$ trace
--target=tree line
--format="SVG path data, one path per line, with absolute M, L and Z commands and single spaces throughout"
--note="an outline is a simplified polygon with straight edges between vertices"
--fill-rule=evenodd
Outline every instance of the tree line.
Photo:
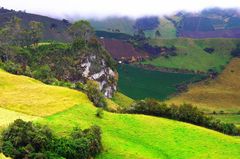
M 168 105 L 164 103 L 160 103 L 160 102 L 154 99 L 147 99 L 143 100 L 137 101 L 128 108 L 122 111 L 126 113 L 141 114 L 150 115 L 154 116 L 163 117 L 176 120 L 185 122 L 204 127 L 211 129 L 230 135 L 234 135 L 239 136 L 240 134 L 240 129 L 233 124 L 231 123 L 225 123 L 212 117 L 210 117 L 206 115 L 196 107 L 190 104 L 182 104 L 178 106 L 173 104 L 169 106 Z

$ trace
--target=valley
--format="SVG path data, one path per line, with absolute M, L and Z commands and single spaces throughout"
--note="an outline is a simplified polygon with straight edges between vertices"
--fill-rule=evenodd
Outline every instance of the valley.
M 1 7 L 0 12 L 0 159 L 240 159 L 240 29 L 240 8 L 202 8 L 197 11 L 181 10 L 164 14 L 141 14 L 136 16 L 126 10 L 124 14 L 108 14 L 107 12 L 121 8 L 121 4 L 116 1 L 112 7 L 111 2 L 98 4 L 88 1 L 91 7 L 79 1 L 65 2 L 63 6 L 66 10 L 57 13 L 64 1 L 59 1 L 58 7 L 53 9 L 51 14 L 47 11 L 42 12 L 52 1 L 43 7 L 37 6 L 41 12 L 30 12 Z M 143 2 L 139 2 L 130 7 L 134 13 L 140 10 L 137 6 Z M 95 10 L 86 14 L 80 14 L 82 5 L 84 11 Z M 154 1 L 155 9 L 159 10 L 164 4 L 159 5 Z M 36 2 L 23 7 L 37 7 Z M 95 13 L 96 9 L 101 9 L 100 13 Z M 148 8 L 144 6 L 143 12 Z M 21 6 L 19 2 L 15 6 Z

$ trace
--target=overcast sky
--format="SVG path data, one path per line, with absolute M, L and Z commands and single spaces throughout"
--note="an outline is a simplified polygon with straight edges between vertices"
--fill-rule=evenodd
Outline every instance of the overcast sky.
M 145 15 L 159 15 L 170 14 L 177 11 L 181 10 L 192 11 L 197 11 L 201 10 L 205 8 L 213 7 L 230 8 L 240 8 L 240 0 L 0 0 L 0 6 L 10 9 L 21 10 L 26 10 L 27 12 L 40 14 L 60 18 L 64 18 L 83 17 L 92 18 L 94 17 L 99 18 L 103 18 L 109 16 L 122 16 L 137 17 Z

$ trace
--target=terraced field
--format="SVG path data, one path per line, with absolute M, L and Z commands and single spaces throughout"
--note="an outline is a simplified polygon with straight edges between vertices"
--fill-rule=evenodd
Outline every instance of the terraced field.
M 191 103 L 209 112 L 216 111 L 232 112 L 237 113 L 240 109 L 240 58 L 234 58 L 229 64 L 220 76 L 213 80 L 204 81 L 196 84 L 191 85 L 188 92 L 181 94 L 180 95 L 175 97 L 168 101 L 168 103 L 175 103 L 177 104 L 185 102 L 187 103 Z
M 150 64 L 154 66 L 161 67 L 181 69 L 185 69 L 190 70 L 207 72 L 209 69 L 213 69 L 217 71 L 221 71 L 224 66 L 230 61 L 231 57 L 230 53 L 233 48 L 235 48 L 237 43 L 240 43 L 240 40 L 234 39 L 207 39 L 201 40 L 187 39 L 183 39 L 180 38 L 176 39 L 160 39 L 150 40 L 151 45 L 164 46 L 169 46 L 167 47 L 175 46 L 177 50 L 176 49 L 177 56 L 170 56 L 167 58 L 163 56 L 160 56 L 152 60 L 148 60 L 142 63 L 145 64 Z M 207 53 L 204 49 L 207 48 L 213 48 L 215 52 Z
M 35 122 L 46 124 L 50 126 L 54 130 L 56 134 L 60 135 L 67 136 L 74 126 L 79 126 L 82 128 L 86 128 L 93 124 L 99 125 L 102 129 L 104 151 L 96 158 L 101 159 L 119 159 L 128 158 L 143 159 L 176 158 L 180 159 L 197 158 L 212 158 L 225 159 L 227 158 L 236 159 L 240 158 L 240 153 L 239 149 L 240 145 L 240 139 L 222 134 L 211 130 L 185 123 L 162 118 L 153 117 L 142 115 L 118 114 L 106 112 L 105 111 L 102 119 L 96 117 L 95 115 L 97 110 L 87 98 L 86 94 L 69 89 L 52 86 L 48 86 L 35 80 L 22 76 L 16 76 L 2 71 L 0 72 L 1 78 L 1 91 L 0 98 L 4 97 L 4 103 L 1 99 L 1 107 L 37 115 L 37 112 L 39 112 L 38 116 L 49 115 L 35 121 Z M 42 101 L 48 101 L 45 105 L 43 102 L 44 110 L 40 105 L 34 104 Z M 73 96 L 77 104 L 71 103 L 68 99 Z M 27 107 L 22 106 L 20 110 L 17 105 L 22 105 L 23 103 L 29 106 Z M 56 110 L 55 112 L 52 111 L 48 112 L 53 105 Z M 40 108 L 37 110 L 30 107 L 32 105 Z M 7 92 L 9 98 L 6 98 L 3 90 Z M 34 97 L 33 94 L 38 94 L 38 98 Z M 24 99 L 20 100 L 18 99 L 23 98 L 22 94 L 25 94 Z M 47 94 L 46 92 L 51 92 L 54 91 L 54 93 Z M 64 107 L 60 104 L 66 102 Z M 24 86 L 28 86 L 26 90 Z M 16 90 L 20 92 L 15 93 Z

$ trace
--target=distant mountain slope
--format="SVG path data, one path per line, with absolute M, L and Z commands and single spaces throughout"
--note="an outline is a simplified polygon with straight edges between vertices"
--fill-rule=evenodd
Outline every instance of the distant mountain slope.
M 101 30 L 111 32 L 119 32 L 128 34 L 132 35 L 139 29 L 143 30 L 146 36 L 151 38 L 171 38 L 178 37 L 201 38 L 240 38 L 240 13 L 238 9 L 230 9 L 210 8 L 196 13 L 186 12 L 180 12 L 174 15 L 170 15 L 158 17 L 158 22 L 156 16 L 142 17 L 135 19 L 128 18 L 124 17 L 115 17 L 107 18 L 103 20 L 92 20 L 91 22 L 93 26 L 96 30 Z M 156 37 L 156 31 L 160 31 L 160 37 L 159 35 Z
M 193 85 L 189 87 L 189 91 L 173 98 L 168 101 L 168 103 L 175 103 L 177 104 L 185 102 L 186 103 L 191 103 L 207 111 L 211 111 L 211 113 L 214 109 L 216 111 L 233 112 L 237 113 L 236 112 L 240 111 L 240 58 L 234 58 L 222 73 L 220 76 L 213 80 L 202 81 L 202 82 Z
M 1 10 L 0 8 L 0 26 L 2 26 L 7 22 L 14 16 L 15 16 L 22 19 L 22 22 L 23 26 L 27 26 L 27 24 L 31 21 L 37 21 L 43 23 L 44 27 L 44 39 L 47 40 L 52 40 L 65 41 L 69 39 L 69 37 L 64 33 L 67 28 L 69 27 L 70 23 L 66 20 L 60 20 L 44 16 L 35 14 L 32 14 L 20 11 L 8 10 L 2 8 Z
M 150 44 L 159 46 L 163 47 L 164 46 L 170 47 L 175 45 L 176 49 L 174 56 L 160 56 L 143 62 L 143 64 L 149 64 L 158 67 L 177 69 L 184 69 L 189 70 L 206 72 L 210 69 L 215 69 L 213 70 L 220 71 L 224 67 L 231 58 L 231 52 L 236 46 L 240 41 L 240 40 L 236 39 L 194 39 L 180 38 L 175 39 L 154 39 L 150 40 Z M 212 52 L 207 52 L 205 48 L 211 48 L 215 50 Z
M 109 18 L 97 20 L 93 19 L 89 19 L 89 20 L 91 24 L 94 28 L 96 30 L 112 32 L 120 33 L 119 32 L 131 35 L 133 35 L 134 31 L 133 24 L 134 26 L 135 20 L 127 17 L 111 17 Z
M 220 38 L 218 37 L 227 38 L 240 38 L 240 13 L 238 9 L 230 9 L 210 8 L 212 9 L 207 9 L 202 11 L 198 13 L 188 13 L 181 15 L 180 14 L 181 20 L 177 25 L 178 35 L 178 36 L 182 37 L 199 38 Z

